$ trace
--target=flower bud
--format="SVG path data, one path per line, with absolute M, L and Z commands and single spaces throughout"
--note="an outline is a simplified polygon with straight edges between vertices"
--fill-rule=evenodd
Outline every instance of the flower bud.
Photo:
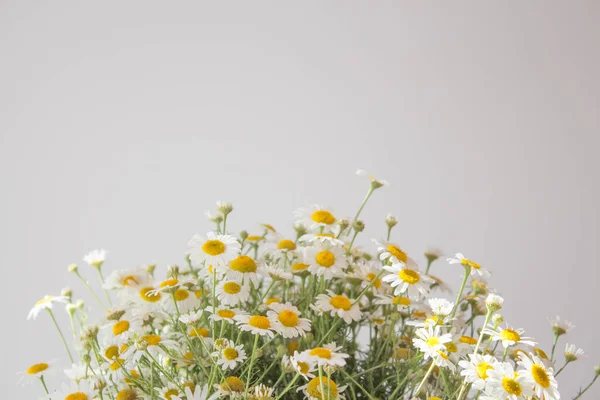
M 222 214 L 224 216 L 226 216 L 233 211 L 233 207 L 231 203 L 219 201 L 216 204 L 216 208 L 218 212 Z
M 78 271 L 78 267 L 77 264 L 73 263 L 68 266 L 68 272 L 76 273 Z
M 494 326 L 494 327 L 498 327 L 504 320 L 503 316 L 500 314 L 494 314 L 491 319 Z
M 387 225 L 390 229 L 393 228 L 396 224 L 397 226 L 398 221 L 396 217 L 389 213 L 385 219 L 386 226 Z
M 242 230 L 239 234 L 239 235 L 242 240 L 246 240 L 249 235 L 247 231 L 246 230 Z
M 353 224 L 353 228 L 355 231 L 356 232 L 362 232 L 365 228 L 364 222 L 359 220 L 356 220 Z
M 150 264 L 145 267 L 146 271 L 151 275 L 153 275 L 156 268 L 156 264 L 152 263 L 154 264 Z
M 486 306 L 490 312 L 495 312 L 499 311 L 502 307 L 504 300 L 501 296 L 494 294 L 490 293 L 485 300 Z
M 594 371 L 596 376 L 600 376 L 600 365 L 596 365 L 595 367 L 594 365 Z

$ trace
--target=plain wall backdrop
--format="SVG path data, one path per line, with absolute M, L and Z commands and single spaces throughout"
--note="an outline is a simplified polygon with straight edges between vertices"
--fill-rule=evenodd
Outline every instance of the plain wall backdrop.
M 366 182 L 353 174 L 358 167 L 390 181 L 391 186 L 376 193 L 364 214 L 367 227 L 362 243 L 384 235 L 383 217 L 390 211 L 401 220 L 393 238 L 417 258 L 428 245 L 439 246 L 449 254 L 460 250 L 494 272 L 490 282 L 506 299 L 503 312 L 508 323 L 523 328 L 549 350 L 552 337 L 546 318 L 557 313 L 578 325 L 566 338 L 589 353 L 558 377 L 564 399 L 593 378 L 593 365 L 600 363 L 599 328 L 600 163 L 598 156 L 600 125 L 600 1 L 456 2 L 338 1 L 266 2 L 76 2 L 31 2 L 4 0 L 0 2 L 0 199 L 1 331 L 0 398 L 35 399 L 42 394 L 39 386 L 18 388 L 16 373 L 45 358 L 59 357 L 67 365 L 59 339 L 47 316 L 26 322 L 27 311 L 40 298 L 69 286 L 92 307 L 92 300 L 65 267 L 96 247 L 109 249 L 106 271 L 157 261 L 163 274 L 167 264 L 181 262 L 189 237 L 212 228 L 203 215 L 218 200 L 233 201 L 232 230 L 258 230 L 258 222 L 269 222 L 289 233 L 293 209 L 312 203 L 331 204 L 340 215 L 354 214 L 366 190 Z M 462 270 L 441 261 L 432 270 L 457 289 Z M 67 328 L 66 314 L 58 309 L 59 321 Z M 81 264 L 81 271 L 92 279 L 94 271 Z M 586 398 L 599 397 L 600 384 Z M 53 388 L 61 381 L 58 376 L 49 381 Z

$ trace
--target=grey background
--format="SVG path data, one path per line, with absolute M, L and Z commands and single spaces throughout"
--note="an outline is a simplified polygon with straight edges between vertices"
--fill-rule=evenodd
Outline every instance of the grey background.
M 258 230 L 257 222 L 270 222 L 288 233 L 294 208 L 316 202 L 334 206 L 340 215 L 354 214 L 367 185 L 353 173 L 359 167 L 391 181 L 392 186 L 376 194 L 365 212 L 368 238 L 384 235 L 383 216 L 392 211 L 401 221 L 394 238 L 416 258 L 427 245 L 438 245 L 448 252 L 461 251 L 494 271 L 492 282 L 506 298 L 505 318 L 549 347 L 552 338 L 545 317 L 557 313 L 578 325 L 567 339 L 583 347 L 590 356 L 565 371 L 559 382 L 565 399 L 592 377 L 593 363 L 600 363 L 598 296 L 599 191 L 600 61 L 598 50 L 600 3 L 595 1 L 461 2 L 210 2 L 30 2 L 0 1 L 0 130 L 2 314 L 0 379 L 2 398 L 38 398 L 40 387 L 17 388 L 15 371 L 47 357 L 65 357 L 49 320 L 25 321 L 26 313 L 37 299 L 69 285 L 82 297 L 89 299 L 65 267 L 96 247 L 109 249 L 108 270 L 156 261 L 162 266 L 180 261 L 190 235 L 210 229 L 202 214 L 219 199 L 235 202 L 232 229 Z M 441 262 L 434 270 L 456 288 L 460 280 L 457 269 Z M 600 396 L 600 385 L 588 398 Z

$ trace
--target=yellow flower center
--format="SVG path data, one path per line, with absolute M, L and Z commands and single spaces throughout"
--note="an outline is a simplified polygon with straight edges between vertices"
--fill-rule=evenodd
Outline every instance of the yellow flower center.
M 278 249 L 291 251 L 296 249 L 297 247 L 294 241 L 285 239 L 279 242 L 277 246 Z
M 178 279 L 172 278 L 170 278 L 160 283 L 160 287 L 162 288 L 174 286 L 178 284 L 179 283 Z
M 105 350 L 105 357 L 109 360 L 111 360 L 117 358 L 119 354 L 119 351 L 118 346 L 114 345 L 109 347 Z
M 309 354 L 316 357 L 327 359 L 331 359 L 331 350 L 324 348 L 321 347 L 312 348 Z
M 48 369 L 49 367 L 50 366 L 46 363 L 39 363 L 31 366 L 27 369 L 27 374 L 34 375 L 44 371 Z
M 488 378 L 487 371 L 494 368 L 493 367 L 492 365 L 486 362 L 481 362 L 483 363 L 479 363 L 476 367 L 476 372 L 478 377 L 485 380 Z
M 234 317 L 235 316 L 235 312 L 231 310 L 229 310 L 223 309 L 225 310 L 219 310 L 217 313 L 218 316 L 225 319 L 230 319 Z
M 278 316 L 278 318 L 282 325 L 286 327 L 293 327 L 297 326 L 299 321 L 298 314 L 293 311 L 289 310 L 285 310 L 281 312 L 280 312 Z
M 235 259 L 230 262 L 230 268 L 235 271 L 243 273 L 249 273 L 256 272 L 257 268 L 256 262 L 249 256 L 241 255 Z
M 420 277 L 419 273 L 413 270 L 404 268 L 406 269 L 401 269 L 398 274 L 398 276 L 401 280 L 410 285 L 418 283 L 420 281 Z
M 440 344 L 438 337 L 431 337 L 426 340 L 426 344 L 431 347 L 432 347 L 436 346 Z
M 130 325 L 129 321 L 125 320 L 121 320 L 114 324 L 112 329 L 115 336 L 119 335 L 129 330 L 130 326 Z
M 231 294 L 236 294 L 240 292 L 241 291 L 241 287 L 238 283 L 232 282 L 226 282 L 223 287 L 223 289 L 226 293 Z
M 410 299 L 406 297 L 403 297 L 397 296 L 392 299 L 392 303 L 396 305 L 398 305 L 409 306 L 411 303 Z
M 330 303 L 334 308 L 338 309 L 342 309 L 346 311 L 350 310 L 352 305 L 351 304 L 349 298 L 343 295 L 336 295 L 331 298 Z
M 177 289 L 173 294 L 176 301 L 182 301 L 188 298 L 189 296 L 189 291 L 184 289 Z
M 309 366 L 308 364 L 304 362 L 298 361 L 297 364 L 300 373 L 306 375 L 309 371 Z
M 398 260 L 404 263 L 406 263 L 408 258 L 406 253 L 396 246 L 391 244 L 390 243 L 387 247 L 388 252 Z
M 379 279 L 375 279 L 377 275 L 378 274 L 372 273 L 368 273 L 367 275 L 367 279 L 369 282 L 373 282 L 373 280 L 375 280 L 373 284 L 374 287 L 378 289 L 381 285 L 381 280 Z
M 312 214 L 311 219 L 315 222 L 323 224 L 329 225 L 333 224 L 336 220 L 335 218 L 329 211 L 325 210 L 317 210 Z
M 229 347 L 224 350 L 223 351 L 223 356 L 228 360 L 235 360 L 238 356 L 239 355 L 237 350 L 233 348 Z
M 211 256 L 216 256 L 224 253 L 226 248 L 225 244 L 222 241 L 218 240 L 207 240 L 202 246 L 202 248 L 203 252 Z
M 536 347 L 535 346 L 534 351 L 538 357 L 542 358 L 543 359 L 548 359 L 548 358 L 547 354 L 540 348 Z
M 533 364 L 531 369 L 531 373 L 533 378 L 537 384 L 544 388 L 548 388 L 550 385 L 550 379 L 548 374 L 545 368 L 542 366 L 538 364 Z
M 152 287 L 144 287 L 139 292 L 140 296 L 144 301 L 153 303 L 158 302 L 161 298 L 161 294 L 159 293 L 148 293 L 154 290 L 154 288 Z
M 306 392 L 311 396 L 319 400 L 324 400 L 330 398 L 337 398 L 338 392 L 336 383 L 332 380 L 326 377 L 318 378 L 320 377 L 316 377 L 311 379 L 307 385 Z
M 520 336 L 519 333 L 511 329 L 504 329 L 500 334 L 500 335 L 503 340 L 512 341 L 516 343 L 520 340 Z
M 451 342 L 447 342 L 449 343 L 444 344 L 448 353 L 455 353 L 459 350 L 458 349 L 455 343 Z
M 262 237 L 257 235 L 250 235 L 245 239 L 248 241 L 258 241 L 262 239 Z
M 265 302 L 266 305 L 268 305 L 282 301 L 281 300 L 281 299 L 277 297 L 270 297 L 272 298 L 268 298 Z
M 160 343 L 162 339 L 159 335 L 151 334 L 152 335 L 147 335 L 143 336 L 143 340 L 150 346 L 156 346 Z
M 167 391 L 166 391 L 163 396 L 168 400 L 171 400 L 173 396 L 177 396 L 179 393 L 177 389 L 171 389 Z
M 459 342 L 471 345 L 476 345 L 477 343 L 477 339 L 474 338 L 469 336 L 462 336 L 459 338 Z
M 323 250 L 316 254 L 316 255 L 315 259 L 318 264 L 323 267 L 328 268 L 335 264 L 335 255 L 331 252 L 327 250 Z
M 125 389 L 118 392 L 116 397 L 115 400 L 137 400 L 138 398 L 136 391 L 132 389 Z
M 123 278 L 122 281 L 123 286 L 131 286 L 132 283 L 137 284 L 139 283 L 133 275 L 130 275 Z
M 72 393 L 66 396 L 64 400 L 88 400 L 88 396 L 84 393 L 82 392 L 75 392 L 77 393 Z
M 264 330 L 268 329 L 272 326 L 270 321 L 267 317 L 263 316 L 251 316 L 249 320 L 248 324 L 253 327 Z
M 262 224 L 262 226 L 273 232 L 276 232 L 275 228 L 272 225 L 268 224 Z
M 464 258 L 461 260 L 461 264 L 464 266 L 468 266 L 474 269 L 479 269 L 481 268 L 480 264 L 474 262 L 468 259 Z
M 244 386 L 243 381 L 239 378 L 235 376 L 230 376 L 232 377 L 227 377 L 223 383 L 222 382 L 221 387 L 224 391 L 235 392 L 243 392 L 244 390 Z
M 306 270 L 309 266 L 309 264 L 299 263 L 295 263 L 297 264 L 293 264 L 291 268 L 293 270 L 291 271 L 297 272 Z
M 502 381 L 502 385 L 503 387 L 506 392 L 512 395 L 519 396 L 521 395 L 522 391 L 521 385 L 514 379 L 508 378 L 509 377 L 504 377 Z
M 111 369 L 109 370 L 115 371 L 121 368 L 125 361 L 124 359 L 118 358 L 118 359 L 111 363 L 109 367 Z
M 209 335 L 209 333 L 207 329 L 205 328 L 195 328 L 190 331 L 189 335 L 192 337 L 200 336 L 201 337 L 208 337 Z

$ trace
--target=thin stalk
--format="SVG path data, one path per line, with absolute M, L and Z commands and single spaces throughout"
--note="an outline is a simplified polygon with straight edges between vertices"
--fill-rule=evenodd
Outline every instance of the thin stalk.
M 75 273 L 83 283 L 85 286 L 90 292 L 95 299 L 101 306 L 103 308 L 106 310 L 107 310 L 107 308 L 94 291 L 86 280 L 82 277 L 78 271 L 75 271 Z
M 491 317 L 492 311 L 493 310 L 489 309 L 488 308 L 485 320 L 483 325 L 482 330 L 479 336 L 477 344 L 474 351 L 474 354 L 477 354 L 479 348 L 481 344 L 484 334 L 483 332 L 487 326 Z
M 47 309 L 48 312 L 55 326 L 58 331 L 64 346 L 68 354 L 71 363 L 74 363 L 74 360 L 70 351 L 67 343 L 61 329 L 60 328 L 57 322 L 51 309 Z
M 108 291 L 104 286 L 105 283 L 103 275 L 101 271 L 101 267 L 99 266 L 95 269 L 97 269 L 100 280 L 102 286 L 106 297 L 108 301 L 109 306 L 112 307 L 112 302 Z
M 49 392 L 45 382 L 44 379 L 43 375 L 42 374 L 39 378 L 40 381 L 46 394 L 49 395 Z
M 418 395 L 423 385 L 428 378 L 432 372 L 435 366 L 435 363 L 433 362 L 432 361 L 431 365 L 416 390 L 414 394 L 415 398 Z
M 450 316 L 451 321 L 454 317 L 458 308 L 460 300 L 461 300 L 469 275 L 471 271 L 471 267 L 469 266 L 464 266 L 464 275 L 462 283 L 459 291 L 457 297 L 454 307 Z

